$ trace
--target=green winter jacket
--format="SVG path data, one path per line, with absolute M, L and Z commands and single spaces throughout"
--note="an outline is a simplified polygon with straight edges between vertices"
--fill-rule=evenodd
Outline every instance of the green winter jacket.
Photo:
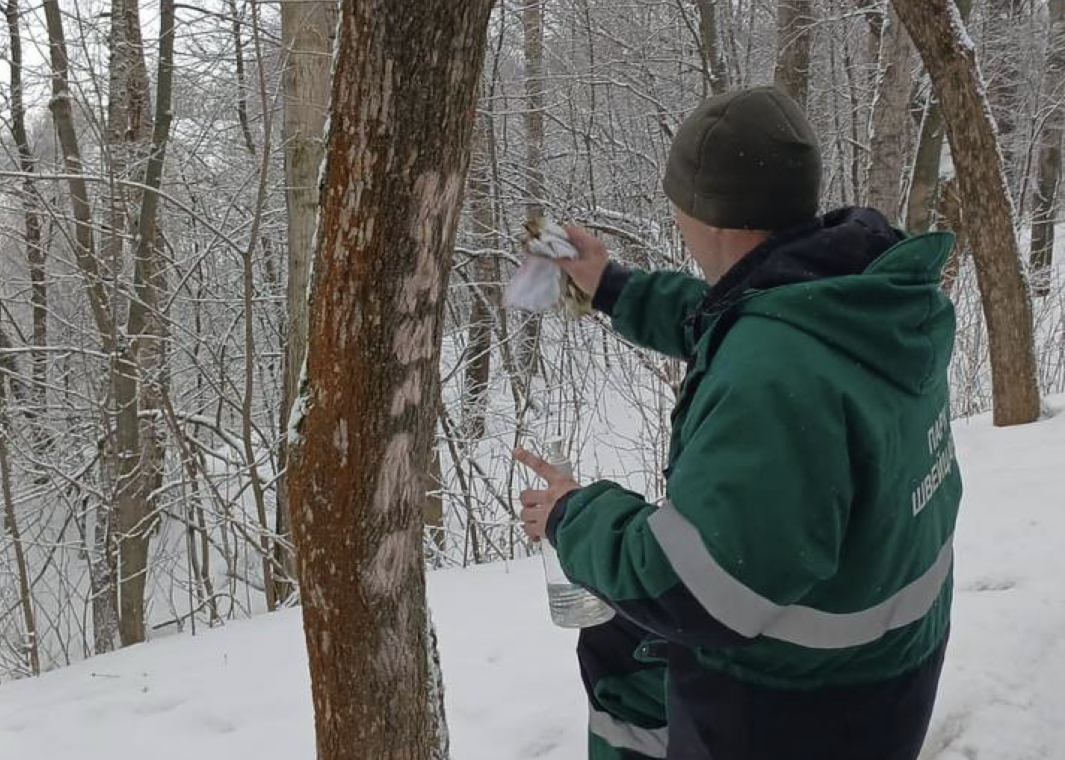
M 552 513 L 548 531 L 568 575 L 657 637 L 693 648 L 703 666 L 764 686 L 806 688 L 886 679 L 914 667 L 941 644 L 948 630 L 951 595 L 952 540 L 962 487 L 950 430 L 947 374 L 955 327 L 953 308 L 939 287 L 940 273 L 953 241 L 948 233 L 936 233 L 890 242 L 859 273 L 820 277 L 786 259 L 789 246 L 847 247 L 851 240 L 812 232 L 798 241 L 774 242 L 764 260 L 781 260 L 782 283 L 749 277 L 725 299 L 713 300 L 704 281 L 679 272 L 611 272 L 613 292 L 606 307 L 619 334 L 638 345 L 689 361 L 673 417 L 666 500 L 659 506 L 613 482 L 602 480 L 569 495 Z

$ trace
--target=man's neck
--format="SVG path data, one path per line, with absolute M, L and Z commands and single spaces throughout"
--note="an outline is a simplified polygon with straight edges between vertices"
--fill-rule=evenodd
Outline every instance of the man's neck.
M 701 264 L 706 279 L 712 285 L 716 283 L 752 250 L 764 242 L 770 236 L 770 232 L 759 230 L 721 230 L 716 253 L 708 267 Z

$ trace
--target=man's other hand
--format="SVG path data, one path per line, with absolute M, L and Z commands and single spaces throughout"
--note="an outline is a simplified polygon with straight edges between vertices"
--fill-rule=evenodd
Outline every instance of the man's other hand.
M 579 259 L 559 259 L 555 260 L 581 290 L 593 297 L 609 261 L 609 256 L 606 246 L 600 239 L 581 227 L 572 225 L 563 227 L 569 240 L 579 253 Z
M 555 505 L 563 496 L 580 487 L 571 477 L 531 452 L 519 448 L 514 451 L 515 460 L 531 469 L 547 483 L 547 488 L 543 490 L 523 490 L 519 496 L 522 507 L 520 515 L 523 529 L 530 538 L 537 541 L 545 537 L 548 518 Z

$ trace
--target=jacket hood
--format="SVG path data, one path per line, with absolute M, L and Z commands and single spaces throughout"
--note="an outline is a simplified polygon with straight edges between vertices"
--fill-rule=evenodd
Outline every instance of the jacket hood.
M 953 244 L 953 236 L 945 231 L 909 237 L 894 229 L 880 212 L 866 208 L 844 208 L 830 213 L 809 224 L 775 234 L 740 261 L 709 293 L 700 312 L 714 314 L 735 307 L 737 315 L 754 316 L 784 322 L 814 337 L 910 393 L 922 393 L 941 380 L 952 356 L 955 325 L 953 306 L 940 287 L 941 271 Z

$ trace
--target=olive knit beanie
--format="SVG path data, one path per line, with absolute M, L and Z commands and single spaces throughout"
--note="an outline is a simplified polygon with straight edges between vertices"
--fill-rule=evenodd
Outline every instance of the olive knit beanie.
M 673 141 L 663 182 L 664 193 L 684 213 L 717 228 L 779 230 L 808 221 L 818 213 L 821 176 L 821 157 L 816 135 L 800 107 L 790 98 L 770 86 L 731 92 L 705 100 L 685 119 Z

